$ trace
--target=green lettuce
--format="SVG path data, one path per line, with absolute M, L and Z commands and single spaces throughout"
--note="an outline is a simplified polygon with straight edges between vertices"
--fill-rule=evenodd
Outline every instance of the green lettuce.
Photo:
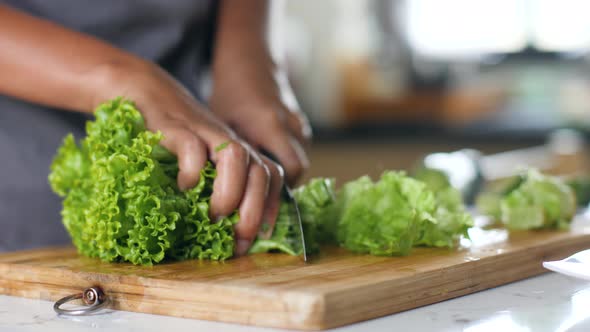
M 437 186 L 436 192 L 422 182 L 407 176 L 402 172 L 387 171 L 376 183 L 366 176 L 345 185 L 338 197 L 339 220 L 337 233 L 339 243 L 351 251 L 376 255 L 407 255 L 413 246 L 445 247 L 454 248 L 461 236 L 467 236 L 467 229 L 472 226 L 472 220 L 469 214 L 465 212 L 460 193 L 451 187 Z
M 446 247 L 451 248 L 455 246 L 461 236 L 468 237 L 467 230 L 473 226 L 473 220 L 469 213 L 466 212 L 461 193 L 456 189 L 452 187 L 447 175 L 443 172 L 435 169 L 422 168 L 415 173 L 413 177 L 425 183 L 428 188 L 432 190 L 435 196 L 436 207 L 433 214 L 434 218 L 429 223 L 425 223 L 416 242 L 416 245 L 436 247 Z
M 517 230 L 542 229 L 564 229 L 568 228 L 577 208 L 575 191 L 567 184 L 557 177 L 542 174 L 536 170 L 532 169 L 527 172 L 514 178 L 505 188 L 495 192 L 486 192 L 480 195 L 476 202 L 480 212 L 491 216 L 504 224 L 507 228 Z
M 334 182 L 332 179 L 320 178 L 316 178 L 293 192 L 293 197 L 297 202 L 301 217 L 307 253 L 318 253 L 321 244 L 327 243 L 327 239 L 335 232 L 335 226 L 330 224 L 330 218 L 331 208 L 334 202 Z M 300 242 L 298 221 L 293 213 L 289 211 L 291 207 L 287 201 L 280 206 L 279 213 L 274 230 L 270 238 L 266 239 L 258 237 L 249 251 L 250 253 L 271 252 L 282 252 L 294 255 L 302 254 L 302 250 Z
M 317 178 L 295 190 L 294 196 L 299 206 L 304 230 L 307 252 L 318 252 L 320 245 L 335 244 L 354 252 L 388 256 L 409 254 L 414 246 L 443 247 L 454 248 L 461 236 L 467 236 L 467 229 L 473 225 L 470 215 L 466 212 L 459 192 L 449 186 L 436 186 L 437 190 L 432 190 L 427 184 L 407 176 L 402 172 L 387 171 L 374 183 L 367 175 L 345 184 L 339 192 L 334 191 L 334 181 L 330 179 Z M 280 251 L 292 254 L 301 254 L 297 249 L 300 240 L 294 228 L 298 225 L 283 204 L 272 236 L 268 239 L 258 239 L 251 249 L 250 253 Z
M 209 217 L 209 205 L 216 173 L 214 165 L 209 162 L 202 171 L 197 186 L 184 192 L 177 187 L 178 163 L 176 157 L 160 145 L 162 134 L 148 131 L 141 115 L 132 102 L 120 98 L 100 105 L 95 112 L 95 120 L 87 123 L 87 136 L 77 143 L 71 134 L 65 138 L 51 166 L 49 181 L 54 191 L 63 198 L 62 221 L 79 253 L 107 261 L 127 261 L 134 264 L 149 265 L 168 260 L 202 259 L 223 260 L 233 256 L 235 237 L 233 226 L 240 220 L 237 213 L 214 222 Z M 471 218 L 465 212 L 459 193 L 438 177 L 426 184 L 399 172 L 387 171 L 375 182 L 366 176 L 345 184 L 340 191 L 335 191 L 333 179 L 321 178 L 314 179 L 292 192 L 300 211 L 307 252 L 316 254 L 322 244 L 337 244 L 355 252 L 377 255 L 406 255 L 415 246 L 453 247 L 471 224 Z M 270 238 L 257 238 L 249 253 L 278 251 L 293 255 L 302 254 L 298 221 L 293 213 L 291 202 L 282 202 L 274 230 Z M 216 149 L 222 149 L 228 144 L 222 144 Z
M 178 165 L 175 157 L 159 145 L 163 135 L 147 131 L 142 117 L 132 102 L 120 98 L 100 105 L 95 112 L 95 120 L 87 123 L 87 136 L 77 144 L 71 134 L 66 137 L 51 166 L 49 181 L 53 190 L 63 198 L 62 221 L 79 252 L 87 256 L 100 258 L 105 261 L 127 261 L 134 264 L 151 265 L 167 259 L 180 260 L 196 258 L 203 259 L 223 260 L 233 256 L 234 236 L 233 226 L 238 220 L 238 214 L 233 214 L 214 223 L 209 217 L 209 202 L 216 170 L 210 163 L 203 169 L 198 184 L 193 189 L 183 192 L 179 190 L 176 184 Z
M 575 194 L 570 187 L 558 178 L 544 175 L 534 170 L 530 170 L 527 174 L 526 178 L 518 187 L 507 194 L 500 202 L 501 220 L 509 229 L 531 229 L 552 228 L 567 229 L 575 213 L 577 207 Z
M 460 192 L 454 188 L 450 187 L 445 188 L 441 188 L 434 192 L 435 194 L 436 207 L 432 219 L 421 228 L 420 234 L 416 240 L 415 245 L 434 247 L 443 247 L 452 248 L 456 246 L 461 236 L 468 237 L 468 229 L 473 226 L 473 220 L 470 214 L 466 212 Z
M 361 253 L 369 253 L 373 255 L 405 255 L 409 253 L 422 226 L 432 220 L 435 207 L 435 199 L 433 193 L 422 183 L 406 176 L 402 173 L 385 172 L 378 182 L 374 183 L 366 176 L 344 186 L 342 197 L 343 203 L 338 231 L 338 240 L 341 245 L 354 252 Z

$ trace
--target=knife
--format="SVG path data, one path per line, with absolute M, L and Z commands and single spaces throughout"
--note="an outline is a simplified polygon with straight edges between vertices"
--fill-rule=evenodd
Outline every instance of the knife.
M 307 257 L 305 241 L 302 223 L 301 216 L 298 204 L 294 197 L 290 188 L 284 183 L 281 193 L 281 197 L 283 201 L 289 203 L 289 215 L 291 220 L 295 220 L 297 224 L 294 229 L 301 241 L 303 257 L 304 261 L 307 261 Z
M 293 230 L 295 231 L 296 235 L 301 241 L 303 257 L 304 261 L 307 261 L 307 257 L 305 241 L 301 216 L 298 204 L 293 195 L 292 190 L 286 183 L 284 183 L 281 190 L 281 197 L 282 201 L 288 204 L 289 208 L 289 218 L 291 221 L 295 221 L 296 225 L 294 225 Z M 276 163 L 280 165 L 280 163 L 276 157 L 272 154 L 266 151 L 262 152 L 270 159 Z

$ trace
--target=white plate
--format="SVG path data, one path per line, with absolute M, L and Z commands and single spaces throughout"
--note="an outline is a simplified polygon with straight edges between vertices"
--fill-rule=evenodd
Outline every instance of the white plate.
M 590 249 L 588 249 L 577 253 L 563 260 L 555 261 L 543 262 L 543 266 L 548 269 L 562 274 L 581 279 L 590 280 Z

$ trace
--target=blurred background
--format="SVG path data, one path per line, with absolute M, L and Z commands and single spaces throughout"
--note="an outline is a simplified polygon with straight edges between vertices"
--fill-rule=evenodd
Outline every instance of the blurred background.
M 518 167 L 528 163 L 551 172 L 580 172 L 587 169 L 584 133 L 590 129 L 590 22 L 587 18 L 590 2 L 582 0 L 499 0 L 489 1 L 467 0 L 289 0 L 284 3 L 286 15 L 273 20 L 273 41 L 287 49 L 286 59 L 292 83 L 302 108 L 309 115 L 315 130 L 315 139 L 311 154 L 313 164 L 308 176 L 334 176 L 341 182 L 367 173 L 375 177 L 385 169 L 405 169 L 413 167 L 429 152 L 474 148 L 485 155 L 536 146 L 516 153 L 503 154 L 488 164 L 487 168 Z M 573 131 L 554 133 L 563 127 Z

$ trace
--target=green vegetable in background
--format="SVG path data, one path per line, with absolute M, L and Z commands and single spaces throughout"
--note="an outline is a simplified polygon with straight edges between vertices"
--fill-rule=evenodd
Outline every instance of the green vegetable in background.
M 439 170 L 425 167 L 419 167 L 414 171 L 413 178 L 423 182 L 432 190 L 436 191 L 445 189 L 451 187 L 450 181 L 447 175 L 443 172 Z
M 574 192 L 579 206 L 585 206 L 590 204 L 590 177 L 579 177 L 568 180 L 567 184 Z
M 568 228 L 576 210 L 576 197 L 572 189 L 559 178 L 542 174 L 535 170 L 530 170 L 524 175 L 519 177 L 505 190 L 499 193 L 487 193 L 478 200 L 478 207 L 482 212 L 490 214 L 500 220 L 507 228 L 520 230 L 550 228 Z
M 503 196 L 499 193 L 493 192 L 482 192 L 476 197 L 475 204 L 479 213 L 491 217 L 497 221 L 501 220 L 501 211 L 500 207 Z
M 528 172 L 526 179 L 519 187 L 512 191 L 502 199 L 500 205 L 502 222 L 510 229 L 529 229 L 552 228 L 567 228 L 576 211 L 576 199 L 574 194 L 570 187 L 557 178 L 543 175 L 536 171 L 532 170 Z
M 501 202 L 503 198 L 516 189 L 520 187 L 522 183 L 526 180 L 526 174 L 520 174 L 509 178 L 503 179 L 496 184 L 492 190 L 483 191 L 476 197 L 475 204 L 480 213 L 492 217 L 498 221 L 501 221 Z
M 196 187 L 185 192 L 180 191 L 175 183 L 178 170 L 176 158 L 158 144 L 162 138 L 161 134 L 146 130 L 142 117 L 131 101 L 116 99 L 99 106 L 95 112 L 96 120 L 87 123 L 87 136 L 77 145 L 72 135 L 67 136 L 52 164 L 49 181 L 54 191 L 64 199 L 62 214 L 64 224 L 80 253 L 107 261 L 128 261 L 135 264 L 150 265 L 166 259 L 182 260 L 192 258 L 222 260 L 232 256 L 234 247 L 234 235 L 233 226 L 238 220 L 237 213 L 214 223 L 208 218 L 209 204 L 215 171 L 211 163 L 206 166 Z

